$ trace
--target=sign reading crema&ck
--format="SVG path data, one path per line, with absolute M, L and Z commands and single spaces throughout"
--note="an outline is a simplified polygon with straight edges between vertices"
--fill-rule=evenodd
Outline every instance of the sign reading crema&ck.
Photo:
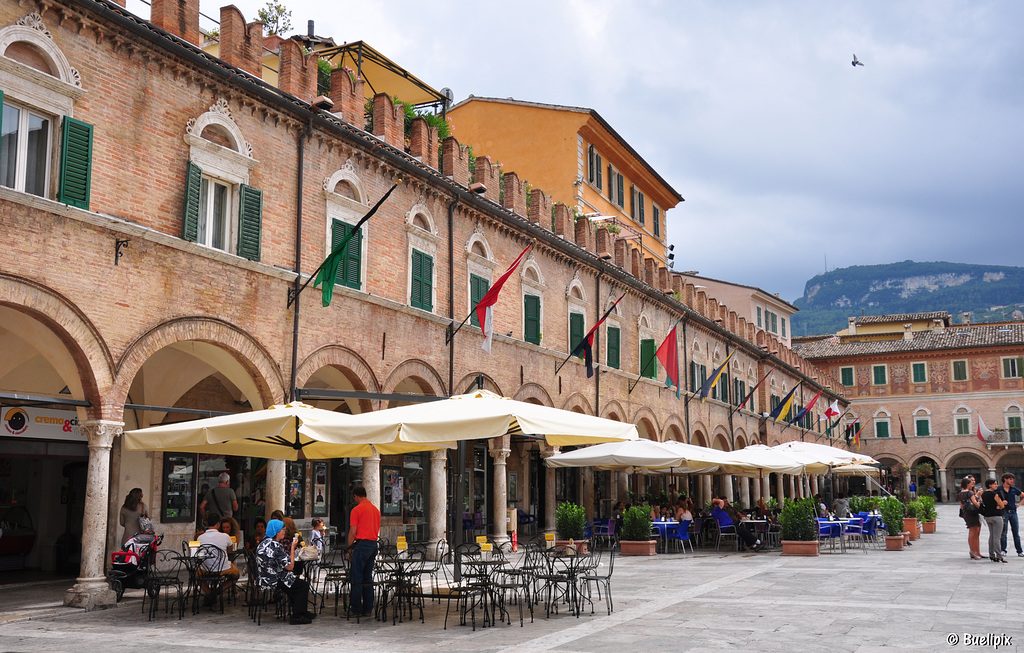
M 8 437 L 87 442 L 87 438 L 80 432 L 77 412 L 27 407 L 0 406 L 0 437 Z

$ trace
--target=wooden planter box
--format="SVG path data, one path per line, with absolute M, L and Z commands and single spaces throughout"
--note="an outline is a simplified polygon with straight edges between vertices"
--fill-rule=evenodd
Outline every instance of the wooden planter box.
M 620 555 L 627 556 L 651 556 L 656 555 L 656 540 L 640 541 L 626 541 L 624 540 L 620 542 Z
M 919 539 L 921 532 L 919 523 L 916 518 L 904 518 L 903 521 L 904 530 L 910 533 L 910 540 L 915 540 Z
M 937 526 L 937 521 L 930 521 L 928 522 L 924 522 L 922 528 L 922 532 L 926 534 L 935 534 Z
M 581 554 L 589 554 L 589 540 L 574 540 L 572 544 L 576 547 L 577 552 Z M 570 540 L 555 540 L 555 547 L 570 547 Z
M 819 556 L 819 544 L 817 539 L 804 541 L 782 540 L 782 556 Z
M 887 551 L 902 551 L 904 547 L 904 538 L 903 534 L 898 536 L 886 536 L 885 538 Z

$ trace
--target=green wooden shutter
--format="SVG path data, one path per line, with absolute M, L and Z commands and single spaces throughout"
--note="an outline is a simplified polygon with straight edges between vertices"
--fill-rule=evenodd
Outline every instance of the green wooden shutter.
M 58 191 L 58 200 L 68 205 L 88 210 L 91 185 L 91 161 L 93 141 L 93 125 L 64 116 L 63 123 L 62 148 L 61 152 L 60 185 Z
M 613 174 L 613 169 L 610 163 L 607 167 L 608 189 L 608 197 L 610 201 L 614 201 L 614 193 L 615 183 Z
M 239 220 L 237 254 L 252 261 L 259 261 L 261 256 L 261 228 L 263 203 L 262 198 L 262 191 L 247 185 L 240 184 Z
M 585 323 L 583 315 L 578 313 L 570 313 L 570 327 L 569 342 L 568 346 L 570 350 L 580 343 L 585 334 L 584 329 Z M 583 359 L 585 354 L 581 351 L 578 355 L 578 358 Z
M 540 321 L 540 313 L 541 305 L 539 296 L 531 295 L 524 295 L 524 340 L 531 343 L 539 345 L 541 340 Z
M 602 187 L 602 165 L 603 167 L 602 158 L 600 155 L 595 153 L 596 161 L 596 186 L 599 191 Z
M 624 194 L 624 179 L 623 175 L 616 173 L 617 187 L 617 204 L 621 207 L 623 207 L 625 199 Z
M 354 234 L 347 244 L 336 273 L 336 283 L 358 290 L 361 286 L 361 230 Z M 341 220 L 334 219 L 332 227 L 332 250 L 353 230 L 353 226 Z
M 729 399 L 729 379 L 727 375 L 723 372 L 722 376 L 719 381 L 717 385 L 721 388 L 719 395 L 719 399 L 724 402 L 728 403 Z
M 854 371 L 852 367 L 844 367 L 840 369 L 841 373 L 841 382 L 843 386 L 848 387 L 852 387 L 854 384 Z
M 608 327 L 606 336 L 607 340 L 606 363 L 608 367 L 618 369 L 620 366 L 620 329 L 616 327 Z
M 588 146 L 588 181 L 593 184 L 595 180 L 595 150 L 593 145 Z
M 470 274 L 470 297 L 471 323 L 475 326 L 481 326 L 475 309 L 489 289 L 489 281 L 476 275 Z
M 432 274 L 433 262 L 431 256 L 414 249 L 412 259 L 412 289 L 411 306 L 432 312 Z
M 647 378 L 656 378 L 657 374 L 657 360 L 655 356 L 656 346 L 654 339 L 642 339 L 640 349 L 641 365 L 646 365 L 641 371 L 641 375 Z
M 182 239 L 192 242 L 198 242 L 198 231 L 199 215 L 201 200 L 200 196 L 202 179 L 202 171 L 200 167 L 190 161 L 187 166 L 185 190 L 185 199 L 183 208 Z
M 635 185 L 631 184 L 630 189 L 630 216 L 637 220 L 636 203 L 636 192 Z

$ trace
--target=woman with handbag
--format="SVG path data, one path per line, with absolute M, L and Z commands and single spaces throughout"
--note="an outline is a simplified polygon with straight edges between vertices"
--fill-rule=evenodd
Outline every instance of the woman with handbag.
M 977 560 L 985 557 L 980 554 L 980 539 L 981 523 L 979 511 L 980 506 L 978 498 L 973 490 L 975 482 L 973 477 L 967 476 L 961 482 L 961 490 L 958 496 L 961 506 L 961 514 L 969 531 L 968 538 L 971 559 Z
M 142 488 L 133 488 L 126 497 L 124 503 L 120 509 L 119 522 L 124 528 L 121 540 L 122 545 L 137 534 L 146 530 L 152 530 L 152 524 L 148 517 L 148 513 L 145 505 L 142 501 L 143 493 Z M 149 524 L 149 528 L 143 528 L 141 520 L 145 519 Z

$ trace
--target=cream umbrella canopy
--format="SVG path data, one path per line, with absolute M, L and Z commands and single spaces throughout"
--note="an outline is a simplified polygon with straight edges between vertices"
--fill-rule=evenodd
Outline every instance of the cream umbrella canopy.
M 821 464 L 805 464 L 783 453 L 763 445 L 751 445 L 742 449 L 731 452 L 725 452 L 725 460 L 719 471 L 735 475 L 759 477 L 769 473 L 779 473 L 795 475 L 806 472 L 815 473 L 827 471 L 828 466 Z
M 865 454 L 861 454 L 830 446 L 816 443 L 799 441 L 792 441 L 779 444 L 771 449 L 790 456 L 806 463 L 819 463 L 834 467 L 852 464 L 878 464 L 876 460 Z
M 598 444 L 554 455 L 546 459 L 546 465 L 553 467 L 592 467 L 599 470 L 626 471 L 664 471 L 685 469 L 696 472 L 713 469 L 716 464 L 699 461 L 690 461 L 683 457 L 682 451 L 665 443 L 642 439 Z
M 130 450 L 189 452 L 260 457 L 296 461 L 301 450 L 307 459 L 325 459 L 341 457 L 367 457 L 377 453 L 392 454 L 443 448 L 443 444 L 394 442 L 393 434 L 387 428 L 361 429 L 357 435 L 344 435 L 344 425 L 354 416 L 316 408 L 296 401 L 285 405 L 275 405 L 267 409 L 157 426 L 125 432 L 125 447 Z
M 485 390 L 478 390 L 468 394 L 458 395 L 442 400 L 393 408 L 350 416 L 343 424 L 325 429 L 324 436 L 330 438 L 335 432 L 340 439 L 353 438 L 357 440 L 367 434 L 378 434 L 382 429 L 389 434 L 389 441 L 397 443 L 452 443 L 463 440 L 488 439 L 508 434 L 521 434 L 543 436 L 548 444 L 554 446 L 588 444 L 640 439 L 634 425 L 559 409 L 513 400 Z

